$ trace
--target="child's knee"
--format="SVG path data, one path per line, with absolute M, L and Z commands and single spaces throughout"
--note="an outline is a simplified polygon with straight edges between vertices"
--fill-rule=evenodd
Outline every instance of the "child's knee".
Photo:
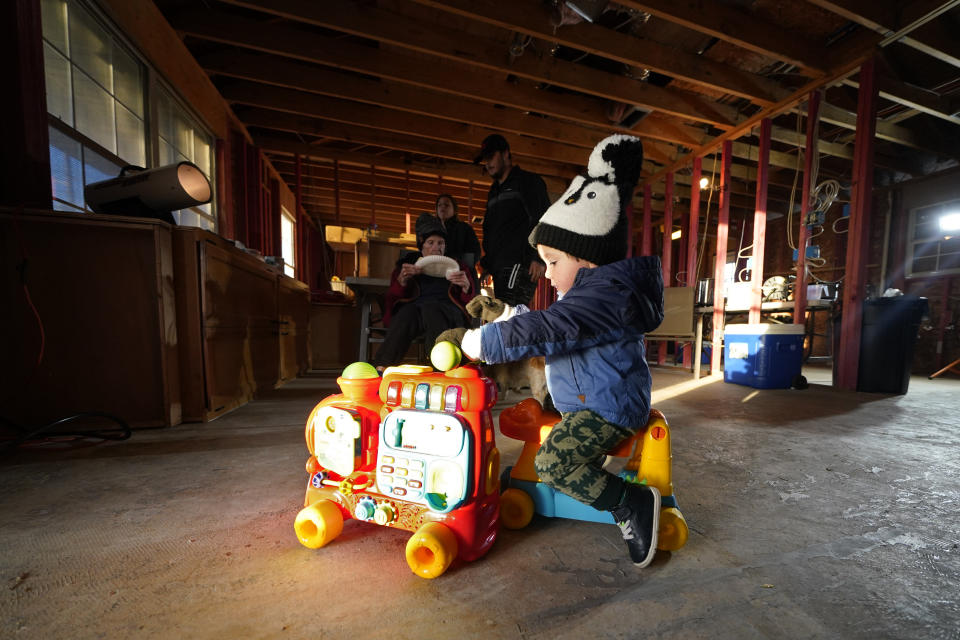
M 555 484 L 555 479 L 562 475 L 559 470 L 561 466 L 561 462 L 557 455 L 551 451 L 547 451 L 542 448 L 537 453 L 534 460 L 534 466 L 538 476 L 541 481 L 551 486 Z

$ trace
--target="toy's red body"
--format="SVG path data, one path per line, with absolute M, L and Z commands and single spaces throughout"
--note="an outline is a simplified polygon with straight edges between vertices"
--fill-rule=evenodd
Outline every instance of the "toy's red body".
M 490 410 L 496 400 L 496 387 L 473 366 L 461 367 L 441 374 L 427 367 L 405 366 L 386 369 L 383 377 L 337 378 L 343 393 L 323 399 L 310 414 L 305 431 L 310 457 L 307 462 L 309 480 L 303 506 L 295 525 L 300 542 L 313 549 L 322 546 L 340 534 L 343 520 L 351 518 L 415 532 L 407 546 L 407 561 L 414 573 L 429 578 L 442 574 L 455 556 L 469 562 L 485 554 L 495 541 L 499 515 L 499 462 Z

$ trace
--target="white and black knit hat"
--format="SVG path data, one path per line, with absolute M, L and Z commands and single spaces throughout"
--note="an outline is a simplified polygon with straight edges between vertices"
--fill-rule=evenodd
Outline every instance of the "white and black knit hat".
M 607 137 L 596 145 L 589 158 L 586 176 L 577 176 L 562 197 L 549 207 L 529 236 L 529 243 L 535 247 L 540 244 L 556 249 L 598 265 L 608 264 L 625 258 L 627 251 L 627 231 L 628 223 L 625 210 L 630 201 L 640 174 L 643 156 L 641 141 L 635 137 L 617 134 Z

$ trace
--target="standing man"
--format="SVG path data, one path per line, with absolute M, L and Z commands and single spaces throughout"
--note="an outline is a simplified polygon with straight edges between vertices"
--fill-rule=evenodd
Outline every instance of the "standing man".
M 492 134 L 485 138 L 473 163 L 482 165 L 493 180 L 489 191 L 483 226 L 483 256 L 480 263 L 483 273 L 492 276 L 495 297 L 509 305 L 528 304 L 535 293 L 538 281 L 545 271 L 545 265 L 528 241 L 530 233 L 550 204 L 545 182 L 539 175 L 524 170 L 513 164 L 509 145 L 504 137 L 498 134 Z

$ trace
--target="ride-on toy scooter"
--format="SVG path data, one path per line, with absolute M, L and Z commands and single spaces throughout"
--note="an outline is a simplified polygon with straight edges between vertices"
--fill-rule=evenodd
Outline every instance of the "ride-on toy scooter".
M 558 517 L 613 524 L 614 520 L 609 512 L 597 510 L 549 487 L 540 481 L 534 467 L 534 458 L 541 444 L 560 417 L 558 413 L 544 411 L 537 400 L 529 398 L 502 412 L 499 418 L 500 431 L 505 436 L 525 442 L 515 466 L 504 469 L 500 484 L 505 489 L 501 495 L 500 516 L 502 525 L 511 529 L 519 529 L 528 525 L 535 513 L 550 517 Z M 628 481 L 643 483 L 656 487 L 661 493 L 661 510 L 657 549 L 673 551 L 682 548 L 688 539 L 688 527 L 677 505 L 671 477 L 671 454 L 669 428 L 661 411 L 652 409 L 646 427 L 607 454 L 614 457 L 629 457 L 620 476 Z

